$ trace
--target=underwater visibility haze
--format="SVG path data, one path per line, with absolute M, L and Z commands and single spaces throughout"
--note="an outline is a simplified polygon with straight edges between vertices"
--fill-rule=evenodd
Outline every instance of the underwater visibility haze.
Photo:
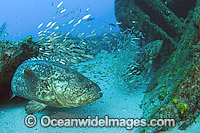
M 114 8 L 114 0 L 105 1 L 99 0 L 83 0 L 85 1 L 74 0 L 64 1 L 59 10 L 63 8 L 67 9 L 63 14 L 59 13 L 57 9 L 57 5 L 62 1 L 56 0 L 42 0 L 44 1 L 36 0 L 22 0 L 16 1 L 9 0 L 5 1 L 1 1 L 1 6 L 0 4 L 1 11 L 0 15 L 1 15 L 0 25 L 6 22 L 8 26 L 9 25 L 6 30 L 9 34 L 9 36 L 7 36 L 7 39 L 15 41 L 18 41 L 29 35 L 32 35 L 35 39 L 39 39 L 37 34 L 38 30 L 37 28 L 40 23 L 44 23 L 45 27 L 48 22 L 53 20 L 53 16 L 56 16 L 55 20 L 59 23 L 65 23 L 71 19 L 77 17 L 80 12 L 80 17 L 87 14 L 88 13 L 92 13 L 91 19 L 92 18 L 93 18 L 98 21 L 96 21 L 93 25 L 95 27 L 101 27 L 104 23 L 108 24 L 113 22 L 114 23 L 115 23 Z M 65 30 L 69 30 L 70 28 L 65 26 Z M 114 31 L 119 31 L 119 29 L 115 28 Z M 84 31 L 87 32 L 87 30 Z M 90 23 L 89 21 L 88 24 Z
M 9 0 L 3 1 L 0 2 L 0 34 L 0 132 L 70 132 L 74 133 L 79 132 L 132 132 L 136 133 L 157 132 L 167 132 L 180 133 L 188 132 L 199 133 L 200 117 L 199 118 L 200 109 L 200 30 L 200 0 L 86 0 L 21 0 L 15 1 Z

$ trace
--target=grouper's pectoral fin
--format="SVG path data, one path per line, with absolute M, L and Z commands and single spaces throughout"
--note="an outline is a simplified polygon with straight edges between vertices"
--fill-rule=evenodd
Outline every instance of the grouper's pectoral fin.
M 17 95 L 13 94 L 12 95 L 9 100 L 9 101 L 13 99 L 13 98 Z
M 45 104 L 41 103 L 34 100 L 30 100 L 32 101 L 29 101 L 25 107 L 25 109 L 28 115 L 29 114 L 34 114 L 42 111 L 48 106 Z
M 37 74 L 36 74 L 30 69 L 28 68 L 24 70 L 24 76 L 25 82 L 29 89 L 29 93 L 34 99 L 38 99 L 44 101 L 48 101 L 50 100 L 50 96 L 49 94 L 50 92 L 44 84 L 40 79 Z

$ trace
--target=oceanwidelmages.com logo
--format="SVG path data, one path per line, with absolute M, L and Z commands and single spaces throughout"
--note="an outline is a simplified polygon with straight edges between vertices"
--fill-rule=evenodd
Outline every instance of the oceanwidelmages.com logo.
M 174 127 L 175 125 L 175 120 L 173 119 L 153 119 L 147 122 L 147 120 L 146 119 L 128 118 L 109 118 L 108 114 L 103 117 L 105 118 L 99 118 L 99 116 L 95 116 L 93 119 L 90 115 L 86 118 L 70 118 L 60 119 L 52 118 L 48 116 L 42 116 L 40 119 L 40 124 L 41 126 L 46 128 L 49 127 L 117 127 L 126 128 L 127 130 L 131 130 L 135 127 L 145 127 L 152 126 L 150 127 L 161 126 L 169 126 Z M 27 115 L 24 120 L 26 126 L 30 128 L 36 126 L 37 122 L 37 118 L 33 115 Z

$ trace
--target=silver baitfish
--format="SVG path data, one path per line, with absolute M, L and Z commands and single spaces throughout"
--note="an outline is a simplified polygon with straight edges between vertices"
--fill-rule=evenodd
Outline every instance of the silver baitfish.
M 11 82 L 11 87 L 13 92 L 13 96 L 15 95 L 23 98 L 30 99 L 25 108 L 25 109 L 28 114 L 32 114 L 43 111 L 47 106 L 62 108 L 67 107 L 67 108 L 76 107 L 88 104 L 102 97 L 102 92 L 98 85 L 69 67 L 58 62 L 46 60 L 32 59 L 27 60 L 20 65 L 15 72 Z

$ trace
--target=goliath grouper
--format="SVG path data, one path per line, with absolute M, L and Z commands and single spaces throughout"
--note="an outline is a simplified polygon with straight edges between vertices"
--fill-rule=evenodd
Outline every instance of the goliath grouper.
M 156 40 L 154 41 L 149 43 L 141 48 L 139 53 L 136 56 L 132 62 L 128 65 L 127 70 L 127 72 L 122 76 L 125 76 L 125 80 L 128 81 L 133 81 L 132 79 L 133 75 L 140 75 L 146 68 L 148 71 L 149 72 L 154 59 L 158 56 L 163 44 L 163 40 Z
M 93 82 L 84 76 L 72 69 L 67 66 L 57 62 L 46 60 L 30 59 L 22 63 L 17 69 L 12 79 L 11 86 L 13 92 L 13 96 L 15 95 L 23 98 L 30 99 L 25 108 L 25 109 L 28 114 L 32 114 L 43 111 L 47 106 L 62 108 L 67 107 L 67 108 L 76 107 L 88 104 L 102 97 L 102 92 L 98 85 Z

